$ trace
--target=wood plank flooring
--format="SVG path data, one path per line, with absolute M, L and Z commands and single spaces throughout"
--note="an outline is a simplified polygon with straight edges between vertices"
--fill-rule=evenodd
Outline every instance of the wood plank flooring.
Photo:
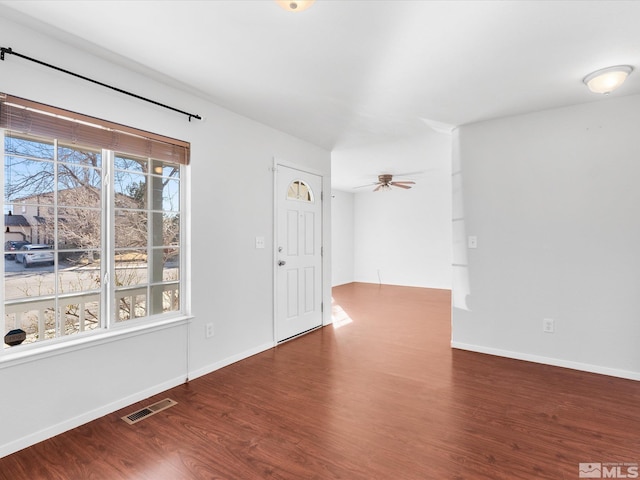
M 142 479 L 147 480 L 218 479 L 231 480 L 276 479 L 416 480 L 421 479 L 579 479 L 579 463 L 640 463 L 640 383 L 621 379 L 450 349 L 450 295 L 449 291 L 364 284 L 350 284 L 333 289 L 335 324 L 284 344 L 0 460 L 0 479 Z M 167 396 L 179 404 L 130 426 L 119 418 Z

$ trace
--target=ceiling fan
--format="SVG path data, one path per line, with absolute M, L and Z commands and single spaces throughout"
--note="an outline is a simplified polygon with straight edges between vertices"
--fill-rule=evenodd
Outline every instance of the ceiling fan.
M 415 184 L 415 181 L 393 181 L 393 174 L 379 174 L 378 177 L 378 182 L 364 186 L 375 186 L 373 192 L 380 191 L 389 190 L 393 187 L 398 187 L 404 189 L 408 189 L 413 188 L 410 186 Z

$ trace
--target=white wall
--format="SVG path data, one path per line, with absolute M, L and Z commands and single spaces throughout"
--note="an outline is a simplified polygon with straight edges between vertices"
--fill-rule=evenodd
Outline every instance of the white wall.
M 332 286 L 340 285 L 353 282 L 354 280 L 354 194 L 337 190 L 333 190 L 331 195 L 332 211 L 332 215 L 331 219 L 332 225 Z
M 640 358 L 638 347 L 640 336 L 640 259 L 638 244 L 640 233 L 640 95 L 599 100 L 589 104 L 541 112 L 461 127 L 454 148 L 454 185 L 455 277 L 453 293 L 453 346 L 462 348 L 636 379 L 640 379 Z M 555 333 L 543 333 L 543 318 L 555 319 Z M 465 249 L 466 235 L 478 236 L 478 249 Z
M 425 170 L 424 174 L 416 178 L 416 185 L 410 190 L 395 189 L 375 192 L 365 189 L 354 195 L 354 281 L 434 288 L 451 289 L 451 136 L 428 131 L 422 135 L 399 141 L 340 151 L 332 153 L 332 162 L 368 162 L 381 164 L 387 161 L 410 164 L 417 170 Z M 339 255 L 335 244 L 334 255 Z
M 20 53 L 44 60 L 179 108 L 204 116 L 207 120 L 188 122 L 186 117 L 9 55 L 0 64 L 0 91 L 189 141 L 192 145 L 191 190 L 189 223 L 191 232 L 188 248 L 192 261 L 186 279 L 192 288 L 190 302 L 193 320 L 126 337 L 112 336 L 100 342 L 54 351 L 48 356 L 28 356 L 19 360 L 0 356 L 0 456 L 7 454 L 183 382 L 188 376 L 192 378 L 273 346 L 273 157 L 321 172 L 325 179 L 325 198 L 329 198 L 330 153 L 322 149 L 222 109 L 210 103 L 99 59 L 0 17 L 0 46 L 10 46 Z M 325 202 L 324 214 L 325 278 L 325 304 L 330 304 L 330 202 Z M 215 337 L 205 340 L 205 325 L 208 321 L 215 323 Z M 255 249 L 255 236 L 265 236 L 266 249 Z M 328 308 L 324 320 L 331 321 Z

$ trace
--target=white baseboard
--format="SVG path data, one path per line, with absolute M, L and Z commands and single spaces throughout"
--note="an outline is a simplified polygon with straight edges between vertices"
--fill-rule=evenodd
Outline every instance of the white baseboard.
M 33 433 L 0 446 L 0 458 L 11 454 L 35 444 L 43 441 L 97 419 L 133 404 L 182 384 L 185 383 L 185 377 L 181 376 L 123 398 L 62 422 Z
M 277 344 L 269 342 L 224 359 L 218 362 L 189 372 L 189 379 L 192 380 L 220 369 L 237 362 L 272 348 Z
M 640 372 L 636 372 L 589 364 L 542 356 L 487 347 L 452 341 L 451 347 L 457 349 L 470 351 L 531 362 L 582 371 L 616 377 L 633 380 L 640 380 Z

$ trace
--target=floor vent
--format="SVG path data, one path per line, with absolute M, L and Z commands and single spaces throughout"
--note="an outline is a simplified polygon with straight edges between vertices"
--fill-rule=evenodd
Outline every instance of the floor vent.
M 166 409 L 178 404 L 176 402 L 167 398 L 130 414 L 121 418 L 131 425 L 136 423 L 147 417 Z

